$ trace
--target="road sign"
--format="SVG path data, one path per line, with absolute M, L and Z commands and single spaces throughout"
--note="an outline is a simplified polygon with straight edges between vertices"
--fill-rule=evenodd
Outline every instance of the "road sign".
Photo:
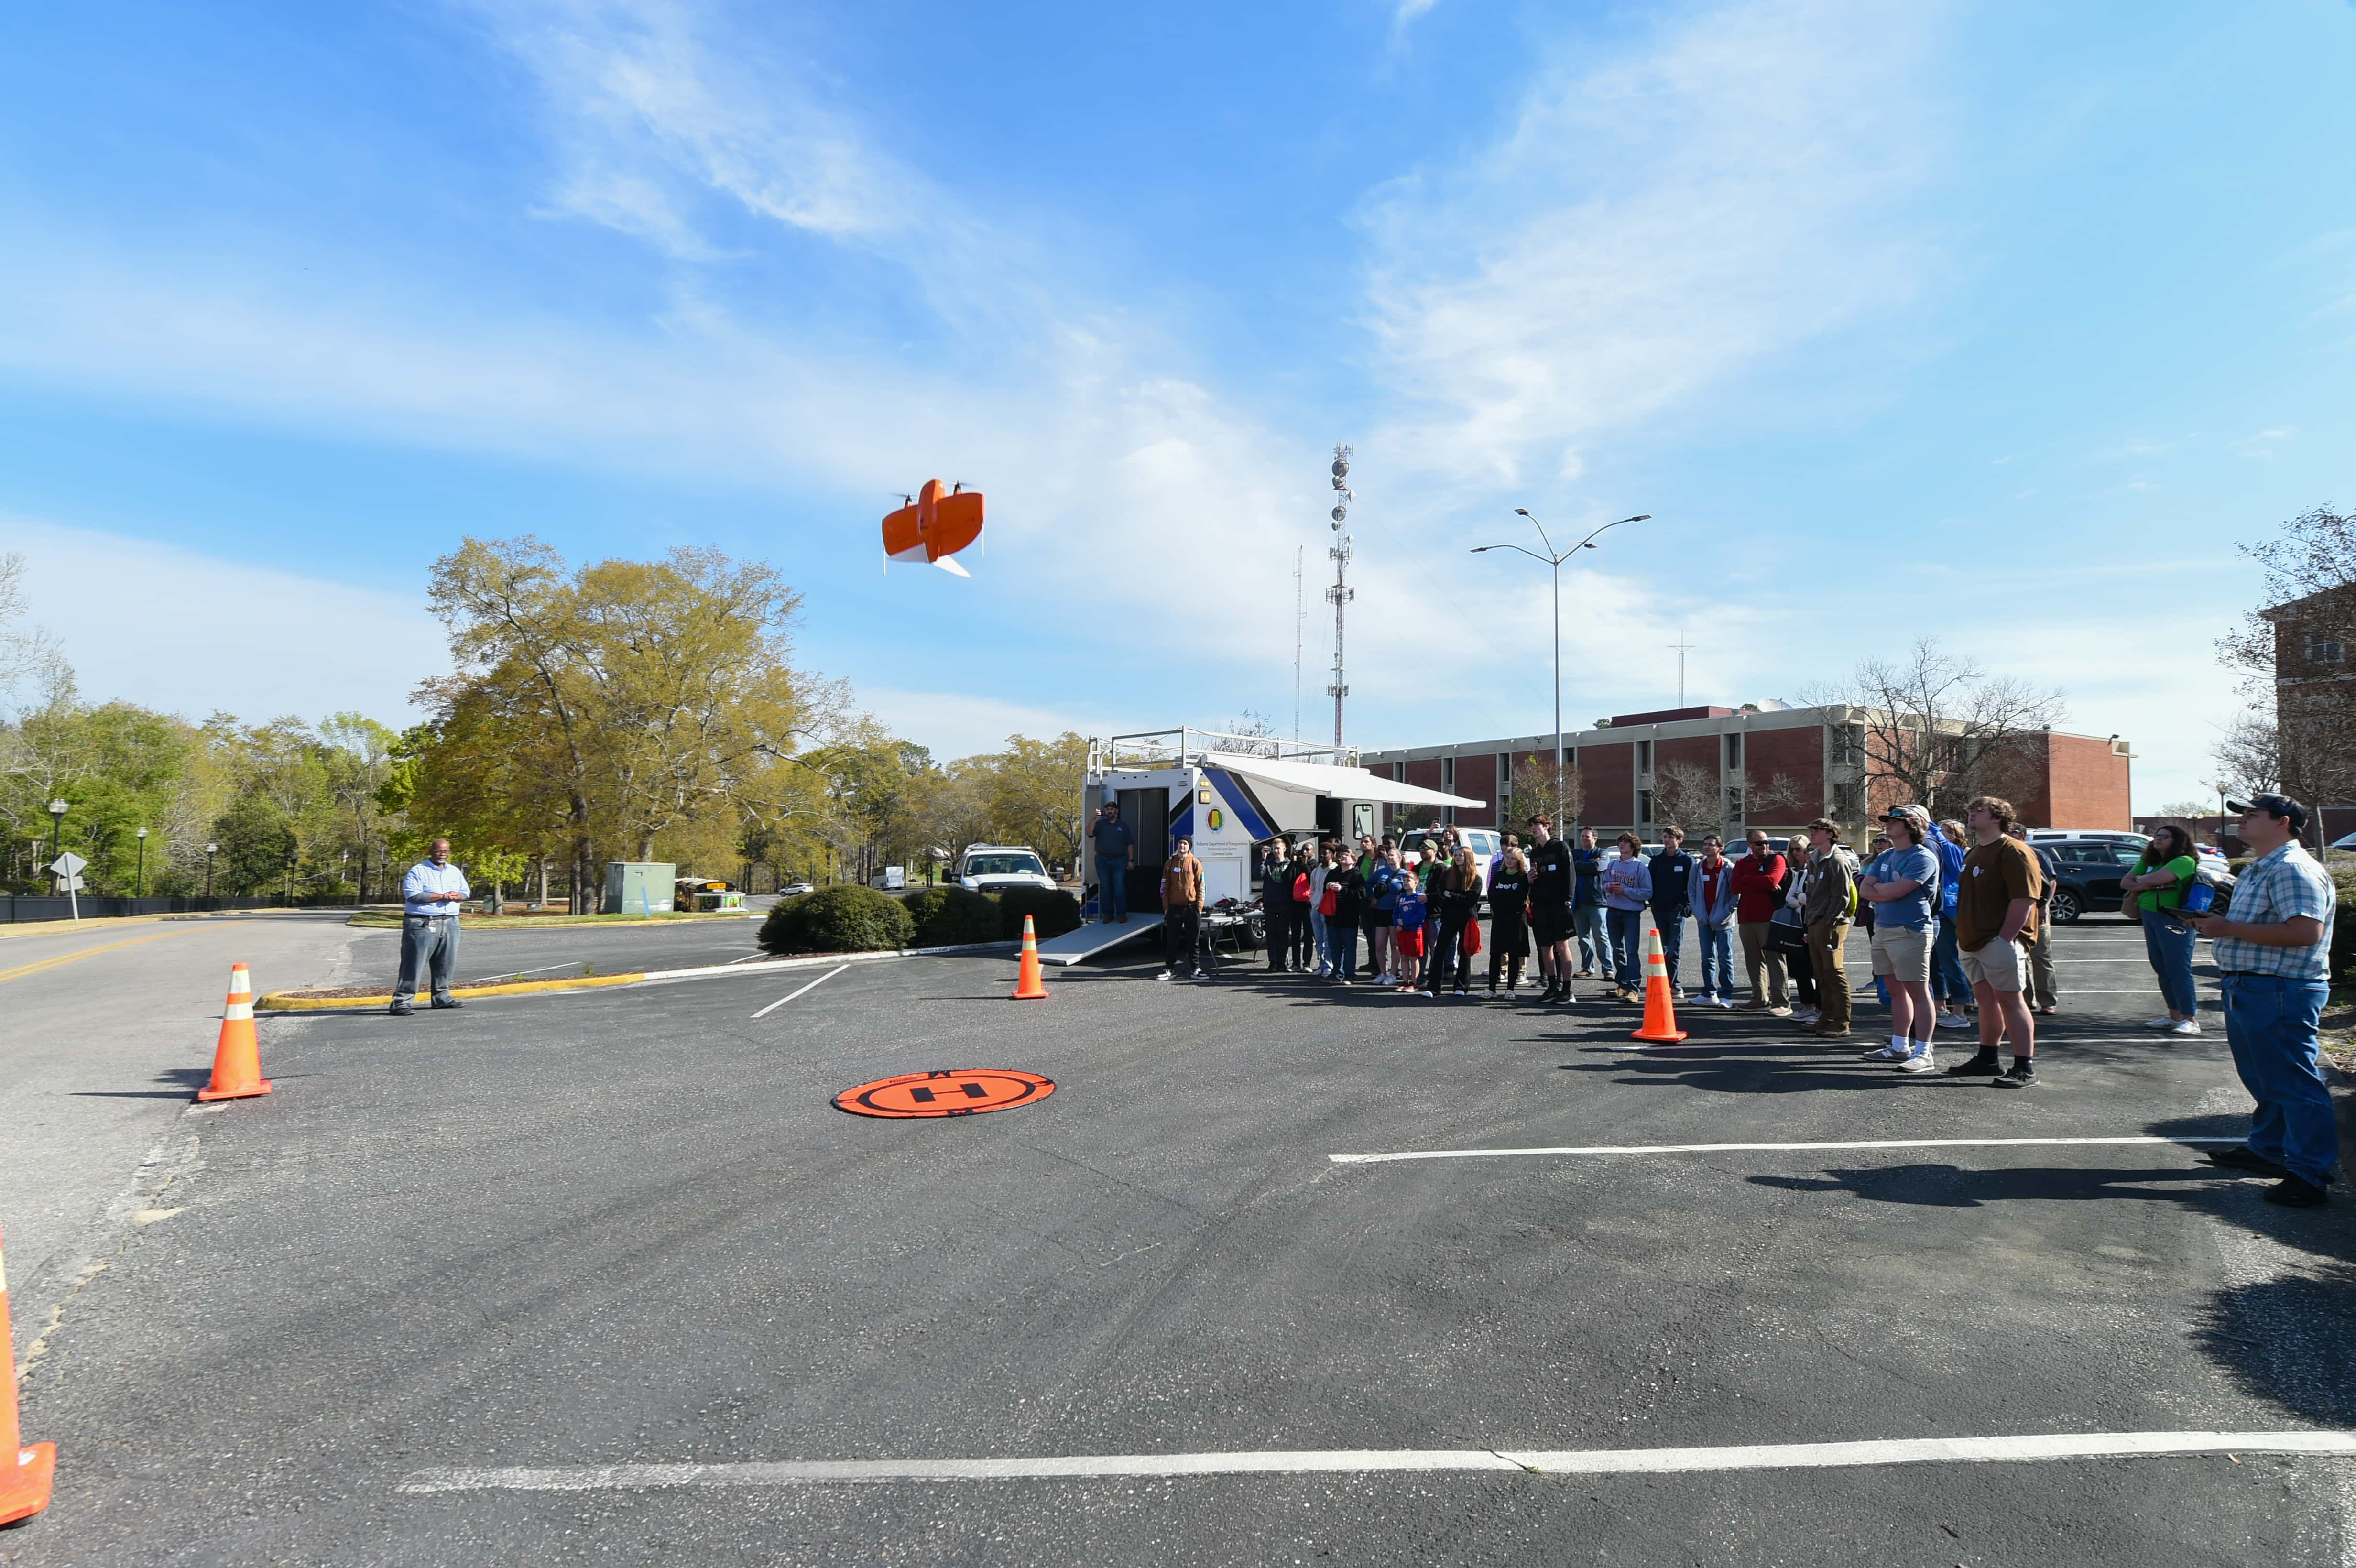
M 87 862 L 76 854 L 67 850 L 47 868 L 60 879 L 72 879 L 87 867 Z
M 65 876 L 58 879 L 58 891 L 75 892 L 84 890 L 86 885 L 80 876 Z

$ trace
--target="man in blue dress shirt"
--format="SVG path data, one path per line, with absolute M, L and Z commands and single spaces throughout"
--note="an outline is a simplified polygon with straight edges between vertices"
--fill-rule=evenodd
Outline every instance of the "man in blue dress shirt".
M 451 995 L 450 983 L 459 941 L 458 904 L 472 892 L 464 873 L 450 862 L 450 842 L 437 837 L 430 847 L 429 859 L 412 867 L 402 880 L 403 911 L 399 977 L 389 1012 L 396 1016 L 410 1016 L 421 968 L 430 967 L 432 1006 L 436 1008 L 455 1008 L 464 1006 Z

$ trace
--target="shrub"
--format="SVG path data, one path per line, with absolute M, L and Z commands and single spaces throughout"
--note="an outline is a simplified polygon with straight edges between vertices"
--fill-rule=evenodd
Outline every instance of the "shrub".
M 996 900 L 984 893 L 956 886 L 923 888 L 900 901 L 914 922 L 914 946 L 929 947 L 994 942 L 1001 939 L 1001 912 Z
M 1044 939 L 1076 929 L 1081 922 L 1080 902 L 1066 891 L 1012 885 L 994 895 L 1001 911 L 1000 938 L 1020 940 L 1024 915 L 1033 916 L 1035 936 Z
M 915 923 L 899 901 L 877 890 L 843 884 L 780 901 L 770 912 L 761 928 L 757 941 L 762 950 L 776 955 L 893 950 L 914 945 Z

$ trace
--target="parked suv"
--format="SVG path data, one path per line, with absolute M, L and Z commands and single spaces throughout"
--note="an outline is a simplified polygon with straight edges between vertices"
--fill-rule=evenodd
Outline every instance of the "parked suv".
M 2060 873 L 2052 904 L 2052 918 L 2057 924 L 2072 924 L 2086 913 L 2120 912 L 2123 901 L 2121 879 L 2138 863 L 2144 845 L 2125 835 L 2071 837 L 2039 837 L 2032 834 L 2031 841 L 2054 855 Z
M 973 891 L 989 891 L 1013 886 L 1034 886 L 1053 891 L 1056 885 L 1034 849 L 1023 846 L 972 845 L 965 849 L 955 874 L 958 885 Z

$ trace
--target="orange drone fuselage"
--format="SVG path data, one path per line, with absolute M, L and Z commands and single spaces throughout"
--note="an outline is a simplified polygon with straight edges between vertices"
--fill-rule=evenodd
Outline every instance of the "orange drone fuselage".
M 914 503 L 886 515 L 882 525 L 884 544 L 888 560 L 930 563 L 961 576 L 970 575 L 951 558 L 980 539 L 984 517 L 983 496 L 979 491 L 949 491 L 937 478 L 926 481 Z

